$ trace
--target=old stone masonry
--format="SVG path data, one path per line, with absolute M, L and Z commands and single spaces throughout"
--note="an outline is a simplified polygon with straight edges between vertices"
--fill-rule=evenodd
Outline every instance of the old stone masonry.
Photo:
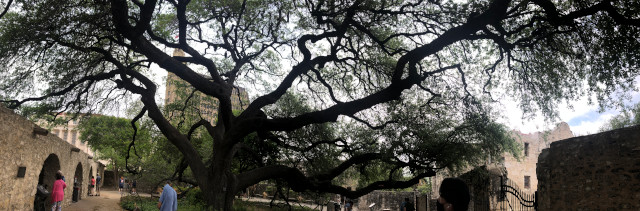
M 33 210 L 36 205 L 49 207 L 50 199 L 36 197 L 37 188 L 39 184 L 43 186 L 50 192 L 54 181 L 56 172 L 61 169 L 67 184 L 64 195 L 63 206 L 67 206 L 72 202 L 74 176 L 79 181 L 78 196 L 79 200 L 86 196 L 89 183 L 91 177 L 104 170 L 104 166 L 94 160 L 90 156 L 74 146 L 49 133 L 32 122 L 8 109 L 0 106 L 0 166 L 1 170 L 0 177 L 0 210 Z

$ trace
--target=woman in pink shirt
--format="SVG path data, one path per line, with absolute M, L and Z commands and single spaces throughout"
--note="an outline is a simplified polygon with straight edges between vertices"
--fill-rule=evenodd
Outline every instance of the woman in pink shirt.
M 95 181 L 96 183 L 94 176 L 91 176 L 91 178 L 90 191 L 89 196 L 94 196 L 95 194 Z
M 55 177 L 56 177 L 56 181 L 54 182 L 51 194 L 52 202 L 52 211 L 61 211 L 61 207 L 62 203 L 61 203 L 64 197 L 64 188 L 66 188 L 66 184 L 62 179 L 62 174 L 58 172 Z

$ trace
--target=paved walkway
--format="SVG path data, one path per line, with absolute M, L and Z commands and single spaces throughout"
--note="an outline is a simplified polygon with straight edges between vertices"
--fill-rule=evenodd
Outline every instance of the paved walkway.
M 120 196 L 119 191 L 110 191 L 102 190 L 100 196 L 87 196 L 83 197 L 79 202 L 73 203 L 68 207 L 63 208 L 63 210 L 68 211 L 119 211 L 124 210 L 119 206 Z

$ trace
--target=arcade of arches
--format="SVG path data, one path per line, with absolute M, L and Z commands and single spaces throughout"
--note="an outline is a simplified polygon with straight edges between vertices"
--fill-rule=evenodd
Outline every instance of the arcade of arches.
M 104 173 L 104 165 L 94 161 L 90 156 L 54 135 L 49 133 L 44 134 L 41 129 L 32 122 L 3 107 L 0 107 L 0 156 L 0 169 L 2 173 L 0 177 L 0 185 L 3 189 L 0 193 L 0 210 L 34 210 L 34 206 L 39 203 L 36 193 L 38 184 L 43 185 L 50 192 L 55 178 L 55 174 L 59 169 L 65 177 L 67 185 L 64 196 L 63 206 L 67 206 L 72 202 L 73 181 L 76 177 L 79 184 L 79 200 L 86 196 L 90 178 L 98 173 Z M 50 199 L 46 199 L 44 203 L 49 204 Z

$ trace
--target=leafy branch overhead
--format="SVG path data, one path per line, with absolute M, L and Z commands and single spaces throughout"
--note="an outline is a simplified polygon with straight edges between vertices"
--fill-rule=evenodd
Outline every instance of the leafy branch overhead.
M 229 210 L 236 192 L 263 180 L 277 179 L 296 191 L 337 193 L 354 198 L 376 189 L 405 188 L 443 168 L 458 168 L 506 153 L 516 153 L 518 149 L 504 127 L 494 122 L 500 112 L 492 103 L 508 95 L 515 99 L 529 116 L 540 111 L 548 117 L 557 117 L 556 104 L 590 95 L 603 107 L 619 103 L 621 93 L 635 89 L 633 81 L 638 77 L 640 6 L 638 1 L 595 0 L 564 2 L 544 0 L 427 1 L 421 0 L 302 1 L 250 0 L 213 1 L 201 0 L 114 0 L 80 1 L 40 0 L 35 1 L 9 0 L 0 16 L 0 75 L 0 99 L 9 107 L 42 114 L 53 112 L 93 113 L 119 108 L 123 101 L 139 98 L 142 105 L 138 116 L 147 115 L 166 139 L 184 156 L 184 160 L 212 209 Z M 169 72 L 188 85 L 182 101 L 171 105 L 161 104 L 163 84 L 154 77 Z M 193 115 L 202 99 L 216 101 L 215 119 L 205 115 Z M 348 172 L 357 172 L 365 177 L 355 190 L 341 186 L 341 181 Z M 234 107 L 234 94 L 247 89 L 252 100 L 244 103 L 241 111 Z M 212 141 L 195 141 L 194 137 L 210 137 Z

